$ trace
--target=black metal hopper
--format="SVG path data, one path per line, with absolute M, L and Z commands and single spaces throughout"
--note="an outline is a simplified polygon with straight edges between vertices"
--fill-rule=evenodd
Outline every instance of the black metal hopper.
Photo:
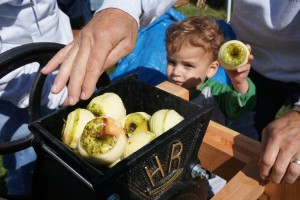
M 33 199 L 82 199 L 86 200 L 101 199 L 177 199 L 207 199 L 206 179 L 195 177 L 191 173 L 194 167 L 201 163 L 198 158 L 198 152 L 210 119 L 211 109 L 197 105 L 137 80 L 137 76 L 133 75 L 118 81 L 114 82 L 98 91 L 94 96 L 108 92 L 115 92 L 121 97 L 128 113 L 143 111 L 151 114 L 160 109 L 174 109 L 186 119 L 150 143 L 109 169 L 99 169 L 89 163 L 64 145 L 61 139 L 61 132 L 64 121 L 69 113 L 78 107 L 85 108 L 91 99 L 86 101 L 81 101 L 75 106 L 66 107 L 33 122 L 29 127 L 34 134 L 33 146 L 37 153 L 37 161 L 33 184 Z

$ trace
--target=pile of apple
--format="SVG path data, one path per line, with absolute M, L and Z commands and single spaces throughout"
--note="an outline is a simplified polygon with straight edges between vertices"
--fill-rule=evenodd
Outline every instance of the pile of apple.
M 152 116 L 145 112 L 136 112 L 128 114 L 126 113 L 126 109 L 121 99 L 117 94 L 108 92 L 94 98 L 91 101 L 86 108 L 79 108 L 68 114 L 66 122 L 64 124 L 62 132 L 62 140 L 68 147 L 77 152 L 85 159 L 96 166 L 112 166 L 121 160 L 127 157 L 159 136 L 183 120 L 185 119 L 173 109 L 162 109 L 155 112 Z

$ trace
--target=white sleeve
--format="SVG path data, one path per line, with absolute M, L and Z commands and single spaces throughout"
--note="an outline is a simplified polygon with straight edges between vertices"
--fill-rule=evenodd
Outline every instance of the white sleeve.
M 141 26 L 146 26 L 152 22 L 166 12 L 171 6 L 177 2 L 177 0 L 162 0 L 164 1 L 158 0 L 110 0 L 103 0 L 101 7 L 96 11 L 98 12 L 105 9 L 110 8 L 116 8 L 122 10 L 130 15 L 136 20 L 140 27 Z
M 32 63 L 23 66 L 17 69 L 0 79 L 0 99 L 8 101 L 20 108 L 24 108 L 28 107 L 29 103 L 29 92 L 33 81 L 39 66 L 37 63 Z M 60 93 L 56 94 L 51 93 L 51 87 L 53 83 L 55 78 L 55 74 L 49 74 L 46 79 L 43 89 L 41 100 L 41 104 L 46 106 L 51 109 L 54 109 L 63 104 L 63 103 L 67 97 L 68 92 L 66 86 Z
M 20 0 L 22 1 L 18 0 L 0 0 L 0 5 L 5 4 L 11 4 L 15 6 L 19 6 L 24 5 L 32 4 L 32 0 Z

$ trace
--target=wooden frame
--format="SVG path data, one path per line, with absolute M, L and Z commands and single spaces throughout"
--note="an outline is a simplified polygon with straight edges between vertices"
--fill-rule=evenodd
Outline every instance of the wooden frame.
M 260 155 L 260 143 L 237 132 L 223 126 L 211 120 L 198 153 L 198 154 L 202 167 L 210 171 L 227 180 L 227 183 L 211 200 L 242 200 L 240 199 L 247 200 L 281 200 L 292 200 L 299 199 L 300 195 L 300 178 L 294 184 L 276 184 L 262 180 L 259 175 L 259 168 L 258 163 Z M 188 100 L 189 94 L 187 90 L 176 85 L 166 81 L 156 86 L 161 89 Z

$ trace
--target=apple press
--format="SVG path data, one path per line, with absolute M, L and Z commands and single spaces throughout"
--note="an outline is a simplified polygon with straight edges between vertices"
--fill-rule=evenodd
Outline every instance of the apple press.
M 205 170 L 201 168 L 198 152 L 209 122 L 212 109 L 198 105 L 137 80 L 137 75 L 133 74 L 116 81 L 110 81 L 106 73 L 99 80 L 98 89 L 89 100 L 79 102 L 74 106 L 65 107 L 45 116 L 40 116 L 40 102 L 43 85 L 46 76 L 38 72 L 32 86 L 29 111 L 30 121 L 29 128 L 33 134 L 21 141 L 17 145 L 0 148 L 2 154 L 14 152 L 15 148 L 20 149 L 32 145 L 37 154 L 37 161 L 33 181 L 31 199 L 45 200 L 56 199 L 96 199 L 155 199 L 159 200 L 172 199 L 193 199 L 198 200 L 207 199 L 207 182 L 208 176 Z M 152 114 L 159 109 L 174 109 L 185 119 L 178 124 L 111 168 L 100 168 L 89 163 L 69 148 L 62 142 L 61 135 L 62 128 L 68 114 L 75 109 L 86 107 L 93 97 L 108 92 L 113 92 L 119 95 L 123 101 L 128 113 L 142 111 Z M 15 68 L 42 58 L 44 60 L 41 64 L 41 69 L 47 62 L 63 45 L 48 43 L 36 43 L 28 46 L 23 46 L 14 51 L 14 55 L 10 56 L 18 64 L 10 64 L 7 70 L 1 70 L 1 77 Z M 46 49 L 47 55 L 39 55 L 42 49 Z M 25 55 L 23 60 L 19 58 L 19 54 Z M 0 60 L 0 65 L 5 62 Z M 53 51 L 47 51 L 51 47 Z

